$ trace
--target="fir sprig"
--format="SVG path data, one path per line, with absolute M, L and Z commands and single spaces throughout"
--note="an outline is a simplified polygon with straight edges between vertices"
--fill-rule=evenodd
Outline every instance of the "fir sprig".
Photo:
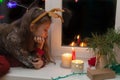
M 110 29 L 108 29 L 106 33 L 102 35 L 94 34 L 92 32 L 92 38 L 87 38 L 88 45 L 89 49 L 94 49 L 92 50 L 96 53 L 94 54 L 102 55 L 106 55 L 108 58 L 109 63 L 108 61 L 109 64 L 118 63 L 116 61 L 114 49 L 113 51 L 114 47 L 114 45 L 117 44 L 120 49 L 120 31 L 119 33 L 120 30 Z

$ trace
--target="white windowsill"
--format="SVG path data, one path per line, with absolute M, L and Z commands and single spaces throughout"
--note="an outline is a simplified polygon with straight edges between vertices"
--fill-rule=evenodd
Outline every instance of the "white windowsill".
M 0 80 L 51 80 L 51 78 L 57 78 L 59 76 L 64 76 L 70 74 L 72 74 L 71 69 L 62 68 L 60 65 L 61 64 L 61 60 L 56 60 L 56 65 L 51 63 L 47 65 L 43 68 L 39 70 L 31 69 L 27 69 L 19 67 L 17 68 L 11 68 L 10 72 L 5 76 L 2 78 Z M 82 75 L 77 78 L 82 78 L 82 80 L 91 80 L 86 76 L 88 75 Z M 88 65 L 86 61 L 85 60 L 84 67 L 84 72 L 88 71 L 87 70 Z M 116 76 L 116 78 L 114 79 L 108 79 L 111 80 L 119 80 L 120 78 L 120 76 Z M 80 79 L 76 79 L 74 80 L 78 80 Z M 68 79 L 63 79 L 66 80 Z
M 55 78 L 59 76 L 64 76 L 72 73 L 71 70 L 71 69 L 62 68 L 60 65 L 61 64 L 61 60 L 56 60 L 56 65 L 52 63 L 51 63 L 47 65 L 43 68 L 39 70 L 29 69 L 27 69 L 19 67 L 15 68 L 11 68 L 10 72 L 4 77 L 3 78 L 2 80 L 23 80 L 21 79 L 26 80 L 51 80 L 51 78 Z M 83 80 L 90 80 L 85 74 L 84 77 L 85 79 Z M 84 66 L 86 67 L 87 65 L 85 62 Z M 87 68 L 83 68 L 86 69 L 83 71 L 86 71 Z

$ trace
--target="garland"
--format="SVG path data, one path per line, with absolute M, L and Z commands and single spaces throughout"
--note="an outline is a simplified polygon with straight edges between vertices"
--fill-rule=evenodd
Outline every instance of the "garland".
M 58 76 L 57 78 L 53 78 L 50 80 L 58 80 L 69 77 L 75 75 L 83 75 L 87 73 L 71 73 L 73 74 L 69 74 L 64 76 Z
M 104 67 L 109 68 L 113 70 L 113 72 L 114 70 L 116 74 L 120 75 L 120 64 L 111 64 L 113 65 L 108 65 Z

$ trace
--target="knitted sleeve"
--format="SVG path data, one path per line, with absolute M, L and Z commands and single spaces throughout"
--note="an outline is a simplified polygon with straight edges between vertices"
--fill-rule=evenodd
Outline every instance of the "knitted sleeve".
M 19 36 L 18 37 L 17 32 L 18 31 L 14 30 L 12 31 L 8 34 L 3 36 L 2 38 L 1 36 L 2 40 L 2 44 L 1 42 L 2 46 L 2 49 L 4 49 L 5 53 L 9 54 L 16 58 L 17 59 L 27 67 L 29 68 L 33 68 L 32 59 L 31 60 L 32 56 L 31 57 L 30 52 L 23 49 L 20 44 L 21 42 Z

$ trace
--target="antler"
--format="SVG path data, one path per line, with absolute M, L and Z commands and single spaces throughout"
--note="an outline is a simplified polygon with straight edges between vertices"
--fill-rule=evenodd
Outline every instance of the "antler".
M 64 22 L 63 18 L 61 18 L 63 17 L 58 14 L 53 12 L 49 12 L 49 14 L 48 12 L 49 16 L 56 18 L 60 18 L 62 22 Z
M 63 17 L 58 14 L 54 12 L 63 12 L 65 11 L 59 8 L 55 8 L 51 10 L 47 12 L 45 12 L 41 14 L 35 19 L 33 20 L 31 24 L 33 24 L 43 17 L 48 14 L 50 16 L 56 18 L 60 18 L 62 22 L 64 22 L 63 18 L 61 18 Z
M 63 12 L 65 11 L 59 8 L 55 8 L 49 11 L 50 12 L 56 12 L 54 11 L 59 12 Z

